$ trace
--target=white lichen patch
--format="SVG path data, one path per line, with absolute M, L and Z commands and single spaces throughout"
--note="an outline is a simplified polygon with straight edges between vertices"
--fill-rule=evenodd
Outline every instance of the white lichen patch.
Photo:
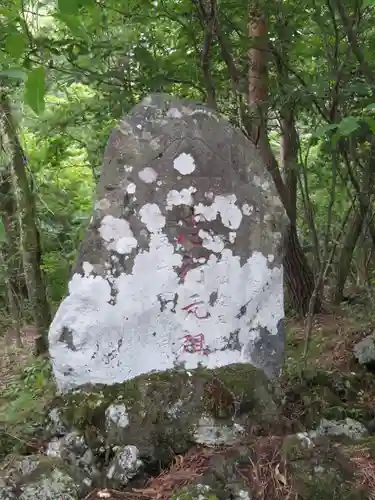
M 94 208 L 97 210 L 102 210 L 104 211 L 109 209 L 111 205 L 108 199 L 104 198 L 102 199 L 97 201 Z
M 217 122 L 221 120 L 227 121 L 226 117 L 219 117 L 216 113 L 204 108 L 195 109 L 184 106 L 182 106 L 181 109 L 184 114 L 188 116 L 205 115 L 213 119 Z
M 126 188 L 126 192 L 129 194 L 134 194 L 136 191 L 136 187 L 135 183 L 129 183 L 127 187 Z
M 154 138 L 149 141 L 149 144 L 153 150 L 158 150 L 160 147 L 160 141 L 158 139 Z M 152 137 L 151 135 L 150 139 Z
M 66 390 L 88 383 L 114 384 L 154 370 L 161 371 L 174 368 L 176 363 L 184 363 L 187 370 L 196 368 L 200 363 L 210 369 L 234 363 L 251 363 L 253 346 L 259 335 L 257 327 L 261 326 L 276 336 L 278 321 L 283 318 L 283 273 L 280 267 L 269 268 L 267 260 L 260 252 L 254 252 L 242 266 L 240 256 L 234 256 L 231 250 L 224 248 L 219 256 L 212 255 L 206 260 L 202 258 L 202 265 L 188 271 L 182 283 L 176 271 L 182 265 L 182 258 L 162 230 L 166 221 L 156 204 L 146 204 L 139 213 L 150 232 L 149 248 L 135 255 L 131 274 L 122 274 L 112 281 L 117 292 L 115 304 L 111 303 L 111 286 L 104 277 L 75 274 L 69 284 L 69 293 L 60 306 L 50 328 L 49 338 L 55 376 L 60 390 Z M 101 230 L 108 241 L 112 241 L 117 223 L 108 218 Z M 226 349 L 228 339 L 233 331 L 238 331 L 239 350 Z M 74 349 L 60 339 L 64 328 L 72 332 Z M 186 348 L 187 338 L 195 339 L 202 347 L 192 352 Z M 237 314 L 245 304 L 247 314 Z
M 118 405 L 113 404 L 108 407 L 105 414 L 106 420 L 106 426 L 108 427 L 114 424 L 121 428 L 126 428 L 129 424 L 129 417 L 127 411 L 126 405 Z
M 182 118 L 183 114 L 176 108 L 170 108 L 167 113 L 166 115 L 170 118 Z
M 216 219 L 218 215 L 220 215 L 222 223 L 227 227 L 231 229 L 238 229 L 242 220 L 242 213 L 236 204 L 237 199 L 235 194 L 225 196 L 221 195 L 215 197 L 213 203 L 210 205 L 204 205 L 201 203 L 194 207 L 194 214 L 202 214 L 207 221 L 211 221 Z
M 236 233 L 234 232 L 229 232 L 229 242 L 232 244 L 234 244 L 236 239 Z
M 124 168 L 125 172 L 130 173 L 133 169 L 133 167 L 128 165 L 124 165 Z
M 253 213 L 254 209 L 253 207 L 246 203 L 244 203 L 242 207 L 242 211 L 244 215 L 249 216 Z
M 159 230 L 165 226 L 166 219 L 162 214 L 158 205 L 154 203 L 147 203 L 140 209 L 139 213 L 141 221 L 146 225 L 147 229 L 151 232 L 155 232 Z
M 271 186 L 268 180 L 263 180 L 263 183 L 260 177 L 255 175 L 252 180 L 253 185 L 260 188 L 265 191 L 270 191 Z
M 152 142 L 150 141 L 152 141 L 153 134 L 152 136 L 151 132 L 147 131 L 143 131 L 141 135 L 142 139 L 148 141 Z
M 151 167 L 145 167 L 145 168 L 138 172 L 138 175 L 141 180 L 147 184 L 149 184 L 154 183 L 157 179 L 157 172 Z
M 183 408 L 183 404 L 182 400 L 177 400 L 175 403 L 166 409 L 166 413 L 172 418 L 178 418 L 180 413 Z
M 150 96 L 146 96 L 141 102 L 140 104 L 144 106 L 146 110 L 149 107 L 154 107 L 153 105 L 153 101 L 151 97 Z
M 200 230 L 198 234 L 199 234 L 199 236 L 202 240 L 202 246 L 216 253 L 220 253 L 224 248 L 225 247 L 224 238 L 222 235 L 212 235 L 208 232 L 203 230 Z
M 88 276 L 93 272 L 94 268 L 89 262 L 83 262 L 82 267 L 83 271 L 85 276 Z
M 193 173 L 196 168 L 195 162 L 193 156 L 189 154 L 183 153 L 182 152 L 179 156 L 174 159 L 173 164 L 174 169 L 175 169 L 183 175 L 187 175 Z
M 103 240 L 108 243 L 106 248 L 111 251 L 115 251 L 121 254 L 129 253 L 136 248 L 138 244 L 130 227 L 129 222 L 123 219 L 116 218 L 111 215 L 107 215 L 102 219 L 99 232 Z
M 132 236 L 126 236 L 118 239 L 115 245 L 115 251 L 120 254 L 128 254 L 132 252 L 132 250 L 136 248 L 138 244 L 136 239 Z
M 236 495 L 235 500 L 251 500 L 251 498 L 248 491 L 243 490 L 239 490 Z
M 188 189 L 184 188 L 180 191 L 175 190 L 171 190 L 167 195 L 166 202 L 166 206 L 167 210 L 172 210 L 173 206 L 186 205 L 191 206 L 193 203 L 192 193 L 196 192 L 196 188 L 190 186 Z

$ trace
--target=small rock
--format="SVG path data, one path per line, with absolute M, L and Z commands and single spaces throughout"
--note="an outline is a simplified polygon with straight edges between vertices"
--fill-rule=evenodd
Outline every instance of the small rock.
M 19 496 L 19 500 L 62 500 L 60 499 L 69 500 L 76 500 L 78 495 L 78 488 L 73 479 L 68 475 L 64 473 L 59 469 L 55 469 L 47 476 L 42 475 L 37 481 L 21 486 L 21 495 Z
M 359 422 L 350 418 L 346 418 L 345 420 L 339 420 L 341 421 L 322 419 L 318 428 L 307 433 L 309 438 L 313 439 L 317 437 L 326 436 L 337 436 L 344 435 L 353 440 L 360 439 L 367 436 L 368 432 L 365 426 Z
M 57 408 L 53 408 L 49 413 L 47 419 L 47 426 L 46 430 L 49 435 L 57 436 L 61 436 L 67 433 L 68 432 L 61 418 L 60 412 Z
M 240 441 L 245 431 L 243 427 L 234 423 L 232 426 L 216 423 L 214 419 L 209 417 L 201 417 L 194 433 L 194 439 L 197 444 L 201 444 L 207 446 L 232 445 Z
M 139 451 L 136 446 L 128 445 L 117 450 L 116 454 L 110 465 L 106 477 L 110 480 L 117 484 L 124 486 L 128 483 L 130 479 L 137 475 L 143 465 L 142 461 L 139 458 Z
M 360 341 L 354 346 L 353 351 L 354 355 L 357 359 L 360 364 L 365 366 L 370 364 L 375 363 L 375 335 L 370 335 Z
M 78 467 L 82 469 L 91 477 L 96 477 L 100 474 L 96 468 L 94 455 L 86 443 L 84 438 L 78 432 L 72 432 L 59 439 L 57 438 L 52 439 L 48 445 L 46 453 L 48 457 L 59 458 L 70 465 Z

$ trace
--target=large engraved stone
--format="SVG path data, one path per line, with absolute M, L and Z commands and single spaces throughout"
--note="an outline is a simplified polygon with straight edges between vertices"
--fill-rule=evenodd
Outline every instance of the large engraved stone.
M 149 372 L 178 368 L 193 369 L 201 365 L 212 368 L 238 363 L 249 363 L 262 368 L 269 377 L 278 376 L 282 364 L 284 347 L 283 318 L 283 277 L 281 248 L 286 218 L 273 184 L 255 148 L 239 130 L 218 114 L 191 101 L 182 101 L 166 95 L 151 95 L 136 106 L 111 134 L 106 148 L 93 217 L 84 239 L 69 287 L 69 293 L 60 306 L 50 328 L 49 339 L 54 372 L 59 388 L 63 391 L 89 383 L 114 384 Z

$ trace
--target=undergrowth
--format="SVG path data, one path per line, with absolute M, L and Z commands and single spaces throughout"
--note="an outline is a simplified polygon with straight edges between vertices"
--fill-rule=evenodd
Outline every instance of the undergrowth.
M 14 376 L 0 392 L 0 457 L 12 451 L 23 453 L 28 451 L 30 447 L 34 447 L 34 442 L 35 438 L 43 429 L 41 428 L 44 417 L 45 409 L 54 396 L 55 389 L 51 371 L 51 367 L 48 360 L 39 358 L 32 360 L 27 364 L 23 368 L 18 375 Z

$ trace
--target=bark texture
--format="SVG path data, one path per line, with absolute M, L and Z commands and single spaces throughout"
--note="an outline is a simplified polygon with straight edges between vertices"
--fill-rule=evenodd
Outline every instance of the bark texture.
M 41 268 L 41 254 L 40 237 L 36 221 L 35 200 L 31 191 L 26 170 L 26 158 L 18 138 L 11 112 L 10 103 L 4 91 L 0 96 L 1 116 L 3 137 L 10 162 L 12 185 L 17 207 L 20 238 L 20 245 L 26 284 L 35 324 L 39 332 L 39 336 L 36 341 L 36 354 L 44 354 L 48 348 L 47 336 L 51 318 Z

